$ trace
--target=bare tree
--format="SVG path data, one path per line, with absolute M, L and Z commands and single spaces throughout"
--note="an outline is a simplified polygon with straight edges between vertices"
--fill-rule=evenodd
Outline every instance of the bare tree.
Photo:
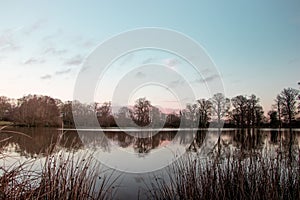
M 151 106 L 150 111 L 150 118 L 152 127 L 159 127 L 162 125 L 162 121 L 165 119 L 163 119 L 161 111 L 159 110 L 160 109 L 154 106 Z
M 119 126 L 123 127 L 127 127 L 132 125 L 131 115 L 130 110 L 128 107 L 125 106 L 121 107 L 118 111 L 117 116 L 118 120 L 117 121 Z
M 216 93 L 218 94 L 214 94 L 214 95 L 210 100 L 212 103 L 213 114 L 217 116 L 218 124 L 219 125 L 220 125 L 221 121 L 226 115 L 228 112 L 230 108 L 230 99 L 226 98 L 223 93 Z
M 197 116 L 198 118 L 197 113 L 198 105 L 196 104 L 187 104 L 185 109 L 181 112 L 182 118 L 185 126 L 190 127 L 195 127 L 199 125 L 195 123 L 197 120 Z
M 280 95 L 277 95 L 276 99 L 275 100 L 276 103 L 274 107 L 278 108 L 277 109 L 278 117 L 279 124 L 279 128 L 283 127 L 282 126 L 282 114 L 281 109 L 282 111 L 281 107 L 282 103 L 281 105 L 281 99 Z
M 108 117 L 111 113 L 111 102 L 104 102 L 101 106 L 97 106 L 100 104 L 96 103 L 95 104 L 96 112 L 98 117 L 102 117 L 104 118 Z
M 269 123 L 271 128 L 277 128 L 279 126 L 279 122 L 278 118 L 277 114 L 278 115 L 277 111 L 273 110 L 272 110 L 268 112 L 269 118 Z
M 232 104 L 234 108 L 232 111 L 232 115 L 231 113 L 233 119 L 236 123 L 237 126 L 241 126 L 243 129 L 246 123 L 245 120 L 246 122 L 247 105 L 247 98 L 244 96 L 242 94 L 231 99 Z
M 279 101 L 280 107 L 281 105 L 282 114 L 287 120 L 289 124 L 290 125 L 296 114 L 297 110 L 297 106 L 296 104 L 298 99 L 299 91 L 295 89 L 291 88 L 285 88 L 279 95 L 277 98 Z
M 145 98 L 139 98 L 138 101 L 137 99 L 133 108 L 133 111 L 131 111 L 131 117 L 132 119 L 137 125 L 142 126 L 146 126 L 150 124 L 151 123 L 150 114 L 151 105 L 150 101 Z
M 111 127 L 109 126 L 115 125 L 114 116 L 113 118 L 112 113 L 111 102 L 104 102 L 100 107 L 98 103 L 95 103 L 95 107 L 96 113 L 100 126 L 107 127 Z
M 248 98 L 247 99 L 247 114 L 246 119 L 247 117 L 247 123 L 248 127 L 253 126 L 251 127 L 258 126 L 259 126 L 260 123 L 262 119 L 263 115 L 263 110 L 261 105 L 259 105 L 259 103 L 260 99 L 258 98 L 253 94 Z
M 72 113 L 76 123 L 77 128 L 78 127 L 84 127 L 91 126 L 91 127 L 95 126 L 96 123 L 98 123 L 96 119 L 95 121 L 95 107 L 94 103 L 87 104 L 85 103 L 81 103 L 81 102 L 77 100 L 73 100 L 72 103 Z
M 57 126 L 60 124 L 60 120 L 59 115 L 60 115 L 58 107 L 57 107 L 55 99 L 52 98 L 48 96 L 28 95 L 29 96 L 25 96 L 19 100 L 18 106 L 15 113 L 16 121 L 20 123 L 25 124 L 29 126 Z
M 60 110 L 62 118 L 64 125 L 68 126 L 69 127 L 75 126 L 74 125 L 74 121 L 72 111 L 72 101 L 68 101 L 64 103 L 60 106 Z
M 9 98 L 8 98 L 4 96 L 0 96 L 0 121 L 5 120 L 9 120 L 10 115 L 12 108 L 12 106 L 9 101 L 10 101 Z
M 212 112 L 212 104 L 209 100 L 203 99 L 199 99 L 198 101 L 197 99 L 198 107 L 198 111 L 199 123 L 199 127 L 201 127 L 206 128 L 211 116 Z
M 180 127 L 180 125 L 181 119 L 179 115 L 175 113 L 171 113 L 173 114 L 168 114 L 166 118 L 166 121 L 165 126 L 167 127 L 171 127 L 176 128 Z

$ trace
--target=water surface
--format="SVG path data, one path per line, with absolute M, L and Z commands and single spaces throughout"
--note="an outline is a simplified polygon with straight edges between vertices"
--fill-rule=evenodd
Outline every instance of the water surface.
M 42 160 L 48 152 L 56 153 L 62 150 L 73 151 L 78 154 L 93 152 L 96 161 L 102 163 L 107 169 L 111 168 L 116 169 L 115 176 L 121 175 L 120 179 L 115 185 L 118 190 L 116 198 L 120 199 L 137 198 L 138 193 L 142 199 L 142 192 L 145 188 L 145 184 L 150 184 L 154 173 L 159 173 L 165 169 L 163 167 L 180 157 L 183 153 L 205 156 L 209 158 L 210 152 L 204 152 L 208 149 L 201 148 L 206 144 L 212 152 L 217 152 L 220 157 L 225 156 L 229 153 L 243 153 L 245 160 L 250 153 L 261 153 L 271 157 L 279 152 L 283 155 L 287 157 L 297 153 L 300 146 L 300 131 L 297 129 L 293 130 L 285 129 L 259 129 L 243 130 L 239 129 L 205 130 L 192 131 L 188 129 L 178 130 L 179 129 L 150 130 L 126 129 L 128 130 L 107 129 L 100 131 L 96 129 L 82 130 L 78 133 L 75 129 L 64 130 L 52 128 L 9 128 L 6 130 L 22 132 L 27 136 L 16 133 L 2 131 L 0 134 L 0 141 L 9 138 L 8 140 L 0 143 L 0 148 L 5 158 L 0 160 L 2 166 L 8 166 L 19 160 L 25 160 L 32 159 Z M 216 143 L 213 144 L 207 143 L 207 137 L 215 138 Z

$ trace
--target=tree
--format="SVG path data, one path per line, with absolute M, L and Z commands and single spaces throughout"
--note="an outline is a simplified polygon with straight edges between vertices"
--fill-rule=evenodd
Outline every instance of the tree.
M 114 116 L 113 118 L 111 111 L 112 113 L 111 102 L 105 102 L 99 107 L 98 105 L 100 104 L 96 103 L 95 102 L 95 107 L 96 113 L 100 126 L 105 127 L 109 127 L 113 125 L 115 125 Z
M 197 120 L 198 105 L 196 104 L 187 104 L 185 109 L 181 112 L 181 116 L 183 120 L 184 125 L 191 128 L 191 127 L 193 128 L 198 126 L 199 125 L 195 123 Z
M 259 103 L 260 99 L 258 98 L 253 94 L 248 98 L 247 99 L 247 123 L 248 127 L 253 126 L 251 127 L 259 126 L 260 123 L 263 117 L 263 111 L 262 106 L 259 105 Z
M 0 121 L 5 120 L 9 120 L 11 111 L 12 110 L 12 106 L 9 101 L 10 101 L 7 97 L 3 96 L 0 96 Z
M 151 106 L 150 111 L 150 118 L 152 127 L 161 127 L 162 125 L 162 114 L 160 110 L 158 110 L 160 109 L 154 106 Z
M 117 121 L 119 126 L 123 127 L 127 127 L 132 125 L 131 114 L 130 109 L 128 107 L 124 106 L 122 107 L 118 110 L 117 117 Z
M 15 115 L 16 121 L 20 123 L 25 124 L 28 126 L 56 126 L 60 125 L 60 120 L 59 116 L 60 116 L 59 110 L 54 99 L 48 96 L 47 96 L 28 95 L 18 100 L 18 106 L 16 109 Z
M 277 128 L 279 126 L 279 122 L 277 114 L 277 111 L 273 110 L 269 111 L 268 113 L 270 120 L 269 124 L 270 122 L 270 127 L 273 128 Z
M 206 128 L 209 120 L 210 120 L 212 109 L 212 104 L 209 100 L 203 99 L 199 99 L 198 101 L 197 99 L 198 107 L 198 111 L 199 127 L 201 127 Z
M 74 126 L 74 121 L 72 111 L 72 101 L 68 101 L 64 103 L 60 106 L 60 111 L 64 125 L 68 125 L 66 126 L 70 127 Z
M 216 93 L 218 94 L 214 94 L 214 95 L 210 100 L 212 103 L 213 114 L 217 116 L 217 120 L 219 126 L 221 122 L 221 121 L 226 115 L 228 112 L 230 108 L 230 99 L 226 98 L 225 98 L 224 94 L 220 93 Z
M 169 127 L 176 128 L 180 127 L 180 124 L 181 120 L 179 116 L 177 114 L 173 113 L 172 114 L 168 114 L 166 118 L 166 120 L 165 127 Z
M 295 89 L 291 88 L 286 88 L 288 89 L 283 89 L 283 90 L 279 95 L 277 98 L 281 107 L 283 117 L 287 120 L 289 125 L 291 126 L 292 121 L 294 118 L 296 114 L 297 105 L 296 105 L 299 93 L 299 91 Z
M 90 104 L 82 103 L 81 102 L 77 100 L 73 100 L 72 103 L 72 114 L 77 127 L 94 127 L 98 123 L 96 119 L 95 121 L 95 105 L 91 103 Z
M 242 127 L 243 129 L 246 123 L 245 120 L 246 120 L 247 106 L 247 98 L 245 96 L 239 95 L 231 99 L 232 104 L 234 109 L 233 109 L 231 114 L 233 119 L 236 123 L 236 125 Z
M 256 127 L 260 125 L 263 119 L 263 109 L 261 105 L 259 105 L 259 98 L 252 94 L 252 95 L 248 97 L 240 95 L 235 97 L 231 100 L 233 107 L 231 114 L 232 119 L 235 121 L 237 126 L 243 128 L 248 127 L 248 128 L 252 127 Z
M 279 124 L 279 128 L 281 128 L 282 124 L 282 118 L 281 120 L 282 116 L 281 109 L 282 111 L 281 106 L 281 99 L 280 95 L 277 95 L 276 99 L 275 100 L 276 103 L 274 107 L 277 108 L 278 118 Z
M 150 101 L 149 101 L 145 98 L 139 98 L 138 101 L 137 99 L 133 108 L 133 111 L 131 111 L 131 117 L 134 122 L 139 126 L 146 126 L 150 124 L 151 123 L 150 114 L 151 105 Z

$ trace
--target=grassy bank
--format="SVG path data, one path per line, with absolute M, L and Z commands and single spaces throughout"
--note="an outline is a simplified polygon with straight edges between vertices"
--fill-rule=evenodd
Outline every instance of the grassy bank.
M 3 126 L 8 126 L 13 125 L 13 122 L 7 121 L 0 121 L 0 127 Z
M 217 158 L 213 160 L 199 158 L 190 156 L 180 159 L 167 169 L 168 179 L 160 179 L 158 175 L 153 178 L 153 184 L 147 187 L 149 199 L 250 199 L 300 199 L 300 151 L 297 151 L 293 158 L 286 157 L 278 153 L 276 157 L 272 158 L 259 154 L 250 154 L 246 156 L 240 153 L 229 155 L 221 160 Z

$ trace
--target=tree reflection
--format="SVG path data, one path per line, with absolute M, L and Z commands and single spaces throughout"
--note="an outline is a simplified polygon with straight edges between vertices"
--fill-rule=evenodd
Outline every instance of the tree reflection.
M 207 129 L 199 130 L 195 133 L 189 130 L 169 131 L 162 131 L 157 133 L 152 131 L 133 131 L 128 133 L 120 131 L 109 131 L 99 132 L 98 129 L 78 132 L 74 130 L 68 130 L 63 133 L 59 130 L 46 128 L 20 128 L 14 129 L 12 128 L 8 130 L 17 130 L 29 136 L 25 137 L 24 135 L 1 132 L 0 137 L 0 141 L 7 139 L 5 142 L 0 142 L 0 148 L 7 152 L 17 152 L 20 156 L 31 157 L 48 154 L 49 152 L 54 153 L 61 149 L 65 149 L 75 151 L 82 149 L 96 150 L 100 149 L 105 152 L 111 152 L 112 145 L 117 148 L 126 149 L 134 152 L 139 156 L 146 156 L 155 149 L 163 148 L 171 143 L 182 147 L 186 147 L 187 151 L 192 152 L 198 152 L 204 144 L 208 135 L 215 137 L 217 142 L 213 149 L 214 155 L 220 157 L 224 156 L 228 153 L 234 153 L 239 152 L 247 158 L 247 155 L 273 151 L 279 152 L 278 156 L 284 156 L 292 161 L 298 154 L 300 135 L 299 131 L 284 129 L 273 129 L 269 130 L 253 129 L 237 129 L 211 130 Z
M 208 131 L 209 130 L 199 130 L 195 135 L 194 139 L 191 144 L 188 148 L 188 151 L 197 152 L 200 148 L 202 145 Z
M 59 130 L 51 128 L 9 128 L 5 130 L 13 131 L 18 131 L 24 134 L 20 134 L 11 132 L 7 133 L 2 129 L 0 136 L 0 141 L 5 140 L 3 139 L 10 138 L 4 142 L 0 142 L 0 148 L 9 151 L 14 151 L 20 154 L 20 156 L 30 157 L 34 157 L 38 155 L 43 155 L 51 153 L 54 153 L 55 149 L 58 150 L 62 148 L 69 150 L 77 150 L 83 147 L 83 145 L 76 131 L 69 131 L 62 134 Z

